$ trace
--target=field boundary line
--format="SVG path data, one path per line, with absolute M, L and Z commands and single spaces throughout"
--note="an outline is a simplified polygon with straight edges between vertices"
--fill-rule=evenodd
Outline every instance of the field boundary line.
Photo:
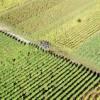
M 25 46 L 26 44 L 29 45 L 36 47 L 38 49 L 42 50 L 44 52 L 48 53 L 57 57 L 65 60 L 66 59 L 68 59 L 72 61 L 72 62 L 77 64 L 80 65 L 86 66 L 86 68 L 88 68 L 94 72 L 97 72 L 95 73 L 99 74 L 100 77 L 100 72 L 96 70 L 93 69 L 93 67 L 87 67 L 90 66 L 84 63 L 80 63 L 82 62 L 77 60 L 77 58 L 75 61 L 75 57 L 71 57 L 71 55 L 68 55 L 68 57 L 61 54 L 57 53 L 56 52 L 49 49 L 47 50 L 41 46 L 39 45 L 35 42 L 30 41 L 18 35 L 14 34 L 14 33 L 7 30 L 8 29 L 2 29 L 4 28 L 0 27 L 0 32 L 9 37 L 21 43 L 24 43 Z

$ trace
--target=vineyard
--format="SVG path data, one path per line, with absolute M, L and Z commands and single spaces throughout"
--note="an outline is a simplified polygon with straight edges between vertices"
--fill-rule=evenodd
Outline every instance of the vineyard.
M 90 99 L 88 100 L 93 99 L 99 100 L 100 98 L 99 94 L 100 96 L 100 88 L 99 90 L 100 86 L 99 84 L 98 86 L 93 88 L 89 91 L 83 96 L 85 100 Z
M 91 0 L 93 1 L 87 0 L 0 0 L 0 100 L 100 100 L 100 0 Z
M 12 99 L 37 99 L 63 99 L 67 97 L 68 99 L 73 98 L 82 98 L 85 92 L 89 91 L 88 90 L 93 88 L 93 87 L 98 85 L 100 81 L 100 74 L 93 71 L 81 64 L 80 65 L 74 62 L 67 58 L 61 57 L 55 54 L 44 51 L 41 49 L 37 48 L 34 44 L 29 45 L 21 42 L 18 42 L 14 39 L 12 39 L 8 36 L 6 36 L 2 33 L 0 33 L 0 58 L 0 98 L 7 99 L 7 100 Z M 8 55 L 9 53 L 10 55 L 10 56 Z

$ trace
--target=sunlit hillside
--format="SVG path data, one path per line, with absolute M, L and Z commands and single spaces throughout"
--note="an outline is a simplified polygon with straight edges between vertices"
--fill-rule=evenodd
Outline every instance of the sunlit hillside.
M 0 100 L 99 100 L 100 98 L 100 0 L 41 0 L 0 0 Z

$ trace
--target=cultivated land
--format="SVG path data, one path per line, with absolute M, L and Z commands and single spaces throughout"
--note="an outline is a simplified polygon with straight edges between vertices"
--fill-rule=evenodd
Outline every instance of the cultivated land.
M 19 6 L 20 4 L 20 6 L 25 2 L 28 0 L 22 0 L 24 1 L 20 0 L 0 0 L 0 13 L 4 12 L 15 7 Z
M 96 100 L 100 100 L 100 84 L 96 87 L 95 87 L 89 91 L 83 96 L 84 100 L 92 100 L 92 99 Z
M 44 40 L 47 41 L 52 44 L 52 49 L 56 52 L 60 52 L 65 54 L 70 54 L 74 56 L 74 50 L 81 46 L 87 39 L 88 39 L 97 33 L 100 29 L 100 1 L 98 0 L 94 0 L 91 2 L 88 0 L 81 0 L 83 1 L 77 0 L 63 0 L 65 1 L 59 0 L 49 0 L 51 1 L 45 0 L 32 0 L 24 3 L 20 6 L 13 8 L 7 12 L 5 13 L 1 13 L 0 18 L 0 26 L 4 25 L 5 26 L 15 33 L 29 40 L 34 41 L 40 41 Z M 94 66 L 98 65 L 96 64 L 94 63 Z M 95 62 L 99 63 L 98 60 Z M 85 59 L 80 59 L 83 60 Z
M 94 68 L 100 72 L 100 32 L 96 33 L 98 34 L 92 35 L 94 36 L 89 39 L 84 43 L 77 49 L 74 50 L 75 55 L 78 57 L 79 57 L 80 60 L 80 58 L 84 59 L 85 62 L 89 62 L 88 61 L 92 64 L 90 65 L 95 64 L 95 67 Z
M 97 88 L 100 81 L 99 73 L 97 73 L 91 70 L 83 65 L 73 62 L 69 59 L 61 57 L 51 53 L 45 51 L 36 47 L 35 45 L 31 44 L 31 45 L 23 43 L 24 42 L 19 42 L 13 37 L 4 35 L 4 33 L 0 33 L 0 81 L 0 98 L 3 99 L 27 99 L 25 100 L 32 99 L 63 99 L 65 98 L 66 100 L 66 97 L 70 99 L 73 98 L 80 99 L 78 98 L 83 98 L 84 94 L 96 86 Z
M 33 99 L 46 100 L 50 99 L 51 100 L 56 99 L 60 100 L 64 99 L 73 100 L 73 99 L 80 100 L 80 99 L 85 100 L 94 100 L 92 99 L 99 100 L 100 98 L 100 0 L 91 0 L 93 1 L 87 0 L 48 0 L 0 0 L 0 100 L 4 99 L 11 100 L 19 99 L 23 100 L 24 99 L 28 100 Z
M 60 0 L 50 0 L 52 1 L 44 0 L 39 0 L 37 1 L 29 1 L 29 4 L 26 5 L 26 4 L 11 11 L 5 14 L 1 15 L 0 19 L 1 23 L 4 23 L 13 26 L 16 30 L 17 28 L 17 33 L 21 33 L 20 35 L 32 40 L 44 40 L 44 39 L 49 41 L 53 44 L 58 45 L 56 46 L 60 47 L 62 46 L 65 51 L 66 47 L 72 48 L 79 44 L 80 44 L 81 41 L 83 41 L 91 35 L 95 33 L 95 31 L 98 31 L 100 26 L 99 25 L 98 19 L 94 18 L 97 16 L 99 18 L 98 12 L 99 8 L 99 4 L 96 3 L 95 0 L 94 0 L 91 2 L 90 2 L 87 0 L 81 1 L 80 3 L 80 0 L 64 0 L 63 2 Z M 80 20 L 83 22 L 78 22 L 76 21 Z M 71 5 L 70 7 L 67 5 Z M 89 28 L 86 27 L 89 26 Z M 81 7 L 80 9 L 78 8 Z M 77 38 L 77 42 L 76 40 Z M 76 37 L 77 36 L 79 37 Z M 63 38 L 60 38 L 61 37 Z M 84 38 L 81 38 L 82 37 Z

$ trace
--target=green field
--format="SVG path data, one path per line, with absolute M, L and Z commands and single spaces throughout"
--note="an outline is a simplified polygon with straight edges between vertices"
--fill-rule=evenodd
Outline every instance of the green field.
M 82 61 L 85 61 L 89 63 L 91 63 L 91 65 L 95 65 L 94 69 L 97 69 L 95 70 L 100 71 L 100 33 L 99 32 L 96 34 L 92 36 L 94 37 L 92 37 L 84 43 L 78 48 L 74 50 L 74 52 L 76 55 L 78 57 L 82 59 L 84 60 Z
M 99 74 L 96 73 L 82 65 L 78 65 L 78 64 L 73 62 L 69 59 L 64 59 L 60 57 L 53 54 L 49 54 L 49 52 L 44 52 L 40 49 L 36 48 L 33 44 L 33 46 L 30 46 L 30 45 L 18 42 L 17 41 L 6 36 L 2 33 L 0 33 L 0 80 L 0 98 L 9 100 L 10 99 L 27 99 L 25 100 L 32 99 L 37 99 L 35 98 L 42 99 L 54 99 L 66 98 L 66 97 L 70 99 L 75 97 L 76 98 L 81 98 L 84 94 L 87 91 L 97 85 L 100 80 Z
M 100 0 L 91 0 L 93 1 L 87 0 L 51 0 L 0 0 L 0 100 L 99 100 L 100 98 L 100 32 Z

